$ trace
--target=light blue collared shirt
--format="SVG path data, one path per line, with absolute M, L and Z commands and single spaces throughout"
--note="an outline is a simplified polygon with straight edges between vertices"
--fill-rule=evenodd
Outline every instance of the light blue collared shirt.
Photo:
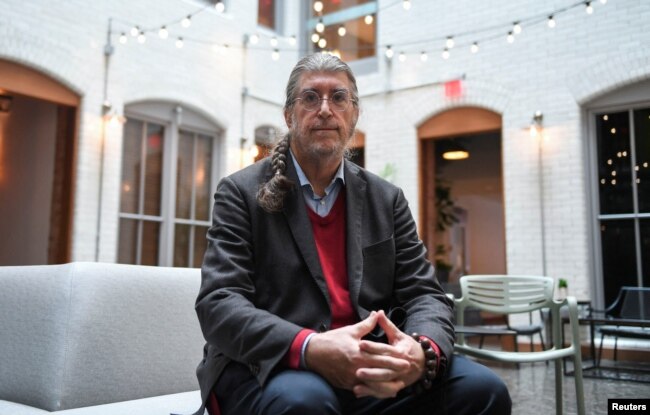
M 314 193 L 313 187 L 304 173 L 290 149 L 292 159 L 294 164 L 303 193 L 304 200 L 311 209 L 321 217 L 325 217 L 329 213 L 333 206 L 341 189 L 345 185 L 344 172 L 344 161 L 342 160 L 335 176 L 325 190 L 325 194 L 322 198 Z

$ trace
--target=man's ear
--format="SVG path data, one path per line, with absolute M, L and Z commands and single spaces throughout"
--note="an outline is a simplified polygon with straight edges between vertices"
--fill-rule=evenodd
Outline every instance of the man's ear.
M 292 125 L 292 118 L 291 113 L 287 108 L 286 110 L 285 108 L 284 113 L 285 122 L 288 128 L 291 129 Z

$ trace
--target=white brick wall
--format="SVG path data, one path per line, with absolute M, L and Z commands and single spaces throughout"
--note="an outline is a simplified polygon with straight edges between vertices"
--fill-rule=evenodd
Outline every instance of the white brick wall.
M 594 2 L 595 13 L 588 17 L 581 6 L 556 17 L 557 27 L 551 30 L 543 23 L 525 27 L 511 46 L 504 39 L 511 21 L 541 15 L 574 3 L 568 0 L 534 1 L 414 0 L 409 13 L 393 0 L 379 0 L 378 41 L 409 53 L 407 62 L 387 62 L 380 52 L 378 72 L 358 77 L 363 109 L 358 128 L 366 133 L 366 163 L 369 170 L 380 171 L 388 162 L 397 165 L 396 183 L 403 187 L 416 219 L 418 214 L 417 126 L 436 114 L 458 106 L 478 106 L 501 114 L 506 225 L 507 267 L 510 273 L 542 273 L 537 156 L 537 144 L 525 131 L 535 110 L 544 112 L 545 135 L 543 169 L 547 269 L 550 276 L 568 278 L 573 295 L 589 297 L 594 263 L 589 236 L 590 195 L 587 186 L 584 106 L 592 99 L 625 85 L 650 78 L 650 2 L 645 0 L 609 0 L 606 5 Z M 152 32 L 143 46 L 130 37 L 127 45 L 120 45 L 114 36 L 115 53 L 111 56 L 108 96 L 119 112 L 125 105 L 146 100 L 164 100 L 197 109 L 224 129 L 222 175 L 240 168 L 240 137 L 253 138 L 255 128 L 262 125 L 284 126 L 281 110 L 286 79 L 299 54 L 290 50 L 286 38 L 280 37 L 281 59 L 274 63 L 267 48 L 270 31 L 258 30 L 255 0 L 236 0 L 224 16 L 209 10 L 194 17 L 191 28 L 170 27 L 170 39 L 162 41 Z M 108 16 L 153 27 L 198 10 L 203 0 L 82 1 L 76 0 L 61 2 L 6 0 L 0 13 L 0 57 L 38 69 L 82 95 L 78 143 L 74 213 L 73 260 L 95 260 L 102 128 L 101 119 L 105 45 Z M 121 129 L 107 130 L 104 163 L 100 260 L 111 261 L 115 259 L 121 154 Z M 440 58 L 445 36 L 502 24 L 504 37 L 480 44 L 479 54 L 471 55 L 466 46 L 454 48 L 448 61 Z M 281 35 L 299 34 L 301 1 L 286 1 Z M 441 82 L 465 74 L 464 96 L 453 100 L 445 99 Z M 213 40 L 231 45 L 226 56 L 215 54 L 208 45 L 192 43 L 188 38 Z M 243 55 L 242 42 L 245 33 L 261 32 L 260 44 Z M 398 45 L 420 39 L 439 39 L 404 49 Z M 184 48 L 177 51 L 172 42 L 181 33 L 187 39 Z M 246 100 L 242 115 L 242 87 L 247 87 L 250 95 Z M 428 50 L 430 60 L 420 63 L 419 51 Z M 128 31 L 128 27 L 115 23 L 115 30 Z M 456 39 L 459 44 L 474 39 Z

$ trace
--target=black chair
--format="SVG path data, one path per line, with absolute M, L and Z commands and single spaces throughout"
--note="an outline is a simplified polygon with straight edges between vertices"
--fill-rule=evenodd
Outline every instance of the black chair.
M 591 313 L 600 313 L 604 314 L 604 319 L 612 319 L 612 324 L 598 328 L 601 336 L 596 366 L 599 366 L 601 361 L 603 342 L 605 336 L 612 336 L 615 338 L 614 353 L 614 361 L 617 361 L 617 343 L 619 337 L 650 340 L 650 329 L 642 327 L 624 326 L 616 325 L 616 319 L 637 320 L 641 322 L 650 320 L 650 288 L 646 287 L 636 287 L 622 286 L 617 297 L 613 303 L 604 310 L 591 309 Z

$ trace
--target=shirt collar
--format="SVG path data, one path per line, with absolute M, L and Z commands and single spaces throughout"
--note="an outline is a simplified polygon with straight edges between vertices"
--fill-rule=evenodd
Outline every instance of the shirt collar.
M 301 187 L 309 186 L 310 189 L 313 193 L 313 188 L 311 184 L 296 159 L 291 149 L 289 149 L 293 163 L 297 173 L 299 181 Z M 326 196 L 330 192 L 334 185 L 337 180 L 340 180 L 343 185 L 345 184 L 344 173 L 344 160 L 342 159 L 338 169 L 334 177 L 330 183 L 325 190 Z

